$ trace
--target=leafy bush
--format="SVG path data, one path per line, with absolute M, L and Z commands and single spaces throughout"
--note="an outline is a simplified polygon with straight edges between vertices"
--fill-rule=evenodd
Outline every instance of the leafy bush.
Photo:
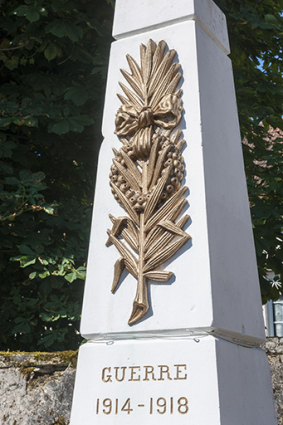
M 231 57 L 233 66 L 241 132 L 243 140 L 244 156 L 254 233 L 259 274 L 263 303 L 272 298 L 276 300 L 279 296 L 279 292 L 276 286 L 272 286 L 268 278 L 268 272 L 274 272 L 275 280 L 280 280 L 283 275 L 283 247 L 282 243 L 283 213 L 283 134 L 282 107 L 283 101 L 282 78 L 283 56 L 282 51 L 283 19 L 282 15 L 283 1 L 274 0 L 248 1 L 243 2 L 239 0 L 215 0 L 227 16 L 231 49 Z
M 0 238 L 1 310 L 0 333 L 2 337 L 1 349 L 49 350 L 76 349 L 81 339 L 78 333 L 92 205 L 97 154 L 101 140 L 100 126 L 114 6 L 105 0 L 84 0 L 74 1 L 62 0 L 42 1 L 1 1 L 0 25 L 1 29 L 0 60 L 1 75 L 0 164 Z

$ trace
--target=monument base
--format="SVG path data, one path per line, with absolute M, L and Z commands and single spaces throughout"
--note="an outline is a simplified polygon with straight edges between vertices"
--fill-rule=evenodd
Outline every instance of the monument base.
M 270 380 L 269 366 L 264 351 L 258 348 L 249 348 L 209 336 L 201 337 L 187 338 L 122 340 L 103 342 L 88 342 L 80 348 L 71 419 L 71 425 L 104 425 L 108 424 L 135 425 L 154 425 L 158 424 L 173 425 L 277 425 Z

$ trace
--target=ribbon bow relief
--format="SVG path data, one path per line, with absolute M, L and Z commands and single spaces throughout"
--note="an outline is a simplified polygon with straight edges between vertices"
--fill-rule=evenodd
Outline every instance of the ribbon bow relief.
M 155 107 L 149 106 L 141 107 L 124 104 L 118 109 L 115 122 L 116 128 L 115 133 L 119 136 L 126 137 L 134 135 L 133 142 L 137 151 L 141 154 L 141 158 L 148 154 L 150 149 L 150 141 L 152 134 L 152 127 L 150 126 L 157 126 L 167 130 L 175 128 L 180 122 L 182 115 L 182 100 L 180 99 L 179 94 L 166 94 Z M 143 147 L 143 152 L 140 152 L 140 147 Z M 148 127 L 151 127 L 150 132 L 148 128 Z M 147 131 L 143 131 L 143 129 L 147 129 Z

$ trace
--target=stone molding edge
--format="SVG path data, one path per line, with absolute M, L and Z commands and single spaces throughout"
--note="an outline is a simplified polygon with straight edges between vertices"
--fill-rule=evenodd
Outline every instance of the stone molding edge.
M 192 18 L 205 32 L 216 44 L 226 55 L 229 55 L 230 53 L 230 47 L 228 43 L 228 45 L 229 49 L 226 48 L 220 41 L 209 29 L 195 14 L 193 18 Z
M 216 339 L 220 339 L 241 346 L 251 348 L 260 348 L 265 341 L 262 339 L 243 335 L 235 332 L 231 332 L 224 329 L 211 327 L 209 328 L 176 329 L 175 330 L 157 331 L 130 332 L 110 333 L 88 335 L 87 339 L 88 339 L 87 343 L 105 343 L 106 345 L 110 345 L 116 341 L 122 341 L 133 340 L 138 341 L 151 339 L 153 338 L 157 340 L 170 340 L 175 339 L 180 340 L 194 340 L 198 343 L 201 338 L 212 336 Z
M 117 34 L 113 33 L 113 37 L 117 40 L 121 40 L 127 38 L 140 34 L 158 29 L 163 28 L 177 24 L 190 21 L 195 21 L 205 32 L 216 44 L 226 55 L 230 55 L 230 49 L 227 49 L 213 33 L 209 29 L 198 17 L 196 14 L 191 14 L 182 17 L 171 20 L 146 27 L 123 33 L 124 34 Z

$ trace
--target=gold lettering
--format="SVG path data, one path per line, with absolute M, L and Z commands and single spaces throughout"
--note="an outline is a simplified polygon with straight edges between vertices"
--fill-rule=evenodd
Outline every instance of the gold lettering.
M 115 378 L 118 382 L 122 382 L 123 381 L 125 377 L 125 373 L 126 367 L 114 367 L 115 371 Z M 118 373 L 119 369 L 122 369 L 123 373 L 122 372 L 122 376 L 119 380 L 118 375 Z
M 102 381 L 107 382 L 112 382 L 111 375 L 111 374 L 109 374 L 105 376 L 105 373 L 108 369 L 109 373 L 111 373 L 111 367 L 107 367 L 103 369 L 102 372 Z
M 160 369 L 160 378 L 157 380 L 162 381 L 166 379 L 163 378 L 163 374 L 167 374 L 167 378 L 168 380 L 172 380 L 171 376 L 170 378 L 169 370 L 169 366 L 165 365 L 158 365 L 158 366 Z
M 154 376 L 154 367 L 152 366 L 144 366 L 145 372 L 145 376 L 143 380 L 144 381 L 149 381 L 148 375 L 151 374 L 152 376 L 151 380 L 152 379 L 153 381 L 157 381 L 156 380 Z
M 159 371 L 159 378 L 157 379 L 156 375 L 157 373 L 154 366 L 149 365 L 143 366 L 126 366 L 112 367 L 116 371 L 112 375 L 111 367 L 106 367 L 102 369 L 102 382 L 113 382 L 113 378 L 118 382 L 123 382 L 126 378 L 129 382 L 148 381 L 152 381 L 179 380 L 187 380 L 187 364 L 174 364 L 175 372 L 175 377 L 172 369 L 167 365 L 158 365 Z M 131 373 L 127 374 L 127 369 L 129 369 Z M 144 373 L 141 373 L 141 368 L 143 368 Z
M 135 379 L 134 377 L 137 373 L 138 372 L 133 369 L 138 369 L 136 370 L 140 371 L 140 366 L 131 366 L 129 367 L 131 370 L 131 379 L 130 377 L 129 381 L 140 381 L 140 375 L 138 375 Z
M 184 376 L 180 376 L 184 371 L 185 370 L 187 370 L 187 365 L 185 364 L 180 364 L 178 365 L 174 365 L 176 368 L 176 378 L 175 376 L 174 380 L 186 380 L 187 378 L 187 373 L 184 374 Z M 181 369 L 179 368 L 183 368 L 185 369 L 183 370 L 179 370 Z

